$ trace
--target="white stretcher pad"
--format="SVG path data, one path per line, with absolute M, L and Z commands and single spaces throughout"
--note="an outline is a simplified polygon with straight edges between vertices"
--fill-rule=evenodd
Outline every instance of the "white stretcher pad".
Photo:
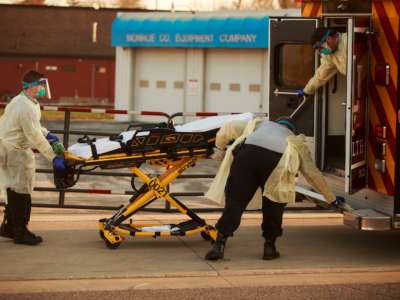
M 243 114 L 230 115 L 214 116 L 194 121 L 181 125 L 175 126 L 175 130 L 178 132 L 204 132 L 222 127 L 226 123 L 234 121 L 248 121 L 254 119 L 254 114 L 250 113 L 241 113 Z M 99 155 L 113 151 L 121 148 L 120 142 L 112 141 L 109 137 L 98 139 L 93 143 L 96 147 L 97 151 Z M 86 159 L 92 158 L 92 151 L 90 145 L 83 143 L 76 143 L 68 148 L 68 151 L 73 155 Z M 135 130 L 122 132 L 121 135 L 123 138 L 123 142 L 127 142 L 135 135 Z M 150 131 L 144 131 L 137 134 L 139 136 L 148 135 Z

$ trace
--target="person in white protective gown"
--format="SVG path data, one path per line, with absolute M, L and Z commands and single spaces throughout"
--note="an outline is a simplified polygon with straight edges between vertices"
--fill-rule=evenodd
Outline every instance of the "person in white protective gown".
M 343 75 L 346 75 L 347 61 L 347 33 L 340 33 L 333 29 L 329 28 L 317 28 L 313 34 L 311 42 L 314 49 L 318 51 L 321 56 L 320 65 L 315 72 L 314 76 L 311 78 L 303 89 L 297 91 L 298 96 L 306 96 L 314 94 L 317 89 L 325 84 L 338 72 Z
M 280 255 L 276 248 L 276 239 L 282 235 L 282 218 L 285 204 L 295 202 L 295 177 L 299 171 L 314 188 L 323 195 L 327 202 L 334 206 L 339 206 L 343 200 L 333 194 L 319 171 L 312 160 L 304 135 L 295 135 L 295 126 L 289 118 L 283 118 L 277 121 L 257 120 L 246 122 L 234 122 L 226 124 L 218 131 L 216 138 L 216 146 L 222 154 L 228 143 L 234 141 L 231 147 L 227 150 L 223 160 L 206 196 L 218 203 L 225 203 L 224 210 L 216 225 L 218 233 L 216 241 L 205 257 L 208 260 L 223 259 L 226 240 L 239 228 L 242 215 L 258 189 L 262 189 L 262 206 L 263 220 L 261 228 L 265 239 L 263 259 L 268 260 L 278 258 Z
M 60 170 L 65 169 L 65 162 L 63 156 L 56 156 L 50 144 L 59 138 L 40 125 L 41 114 L 38 99 L 46 96 L 51 97 L 47 79 L 41 74 L 35 71 L 28 71 L 23 78 L 23 90 L 9 102 L 0 120 L 0 189 L 5 195 L 6 201 L 4 219 L 0 229 L 0 236 L 13 239 L 16 244 L 36 245 L 42 242 L 42 238 L 29 231 L 27 227 L 30 219 L 31 207 L 31 193 L 33 189 L 35 170 L 35 162 L 33 149 L 37 149 L 44 157 L 53 162 L 53 167 Z

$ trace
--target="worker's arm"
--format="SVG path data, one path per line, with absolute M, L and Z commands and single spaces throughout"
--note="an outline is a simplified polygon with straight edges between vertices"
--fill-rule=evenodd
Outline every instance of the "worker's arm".
M 309 81 L 305 87 L 304 89 L 304 93 L 308 95 L 310 95 L 314 94 L 317 89 L 327 83 L 331 77 L 333 77 L 337 72 L 338 71 L 334 63 L 330 59 L 326 57 L 322 57 L 321 60 L 321 64 L 317 69 L 314 75 Z
M 25 136 L 31 145 L 37 149 L 45 157 L 51 162 L 55 156 L 52 148 L 47 140 L 43 134 L 42 128 L 39 120 L 37 116 L 33 110 L 31 110 L 29 106 L 25 106 L 21 111 L 19 115 L 19 122 L 21 126 Z
M 234 141 L 237 138 L 242 135 L 243 132 L 248 122 L 246 121 L 233 121 L 235 122 L 230 122 L 223 125 L 219 130 L 216 135 L 216 141 L 215 143 L 217 148 L 221 150 L 225 150 L 227 145 Z
M 313 161 L 309 150 L 305 146 L 300 154 L 301 163 L 300 166 L 300 171 L 310 185 L 321 194 L 323 195 L 327 202 L 331 203 L 336 200 L 336 196 L 332 192 L 319 169 L 316 167 Z
M 46 137 L 48 135 L 49 131 L 50 130 L 48 130 L 44 127 L 41 126 L 41 131 L 44 137 Z

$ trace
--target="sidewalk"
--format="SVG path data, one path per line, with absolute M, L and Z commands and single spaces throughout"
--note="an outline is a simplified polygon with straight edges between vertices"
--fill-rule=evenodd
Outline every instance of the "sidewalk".
M 30 228 L 44 237 L 45 241 L 42 245 L 34 247 L 15 245 L 10 240 L 0 239 L 0 299 L 33 299 L 53 295 L 48 299 L 66 299 L 76 294 L 79 300 L 84 295 L 86 299 L 104 299 L 98 295 L 108 296 L 135 291 L 137 299 L 171 299 L 170 289 L 180 290 L 179 295 L 184 296 L 182 289 L 198 289 L 197 294 L 210 300 L 209 290 L 214 288 L 221 299 L 233 292 L 232 288 L 241 290 L 249 288 L 248 297 L 257 290 L 263 291 L 284 286 L 287 293 L 303 292 L 310 295 L 307 289 L 313 287 L 314 292 L 322 293 L 338 291 L 334 286 L 357 286 L 362 296 L 363 287 L 375 287 L 385 295 L 400 299 L 400 232 L 359 232 L 343 226 L 341 217 L 337 214 L 311 214 L 289 213 L 284 216 L 285 232 L 278 245 L 282 258 L 272 261 L 262 261 L 263 240 L 260 235 L 260 214 L 245 214 L 240 230 L 228 242 L 224 261 L 208 262 L 202 258 L 211 245 L 199 236 L 166 238 L 127 238 L 117 250 L 108 250 L 98 235 L 96 220 L 112 213 L 96 214 L 79 214 L 63 213 L 51 214 L 47 211 L 34 209 Z M 140 222 L 171 223 L 181 219 L 181 215 L 163 214 L 139 214 L 136 219 Z M 213 225 L 219 214 L 202 214 Z M 157 297 L 147 298 L 144 295 L 153 295 L 151 290 L 158 290 Z M 328 284 L 333 290 L 325 288 Z M 223 292 L 225 287 L 230 293 Z

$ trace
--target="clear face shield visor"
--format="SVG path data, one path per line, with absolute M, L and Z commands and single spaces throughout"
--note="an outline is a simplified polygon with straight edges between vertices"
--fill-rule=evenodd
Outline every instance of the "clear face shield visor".
M 23 87 L 24 89 L 32 87 L 36 87 L 40 86 L 42 88 L 38 90 L 37 97 L 51 99 L 51 93 L 49 83 L 47 78 L 41 78 L 37 81 L 30 83 L 23 82 Z

